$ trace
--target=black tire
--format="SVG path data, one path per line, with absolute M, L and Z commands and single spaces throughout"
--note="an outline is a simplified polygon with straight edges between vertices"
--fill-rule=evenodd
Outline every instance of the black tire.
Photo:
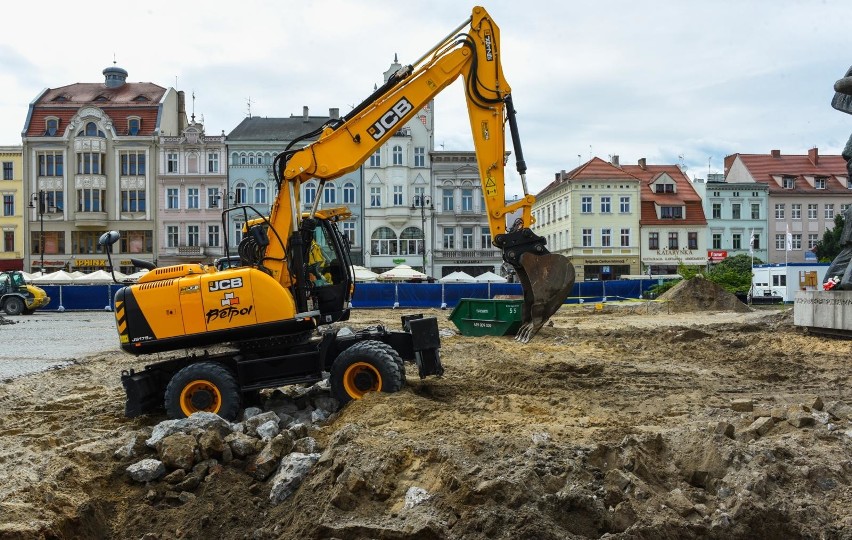
M 15 296 L 11 296 L 6 299 L 4 306 L 4 310 L 7 315 L 19 315 L 24 311 L 25 307 L 24 301 L 19 297 Z
M 342 405 L 354 399 L 359 399 L 368 392 L 377 391 L 388 393 L 398 392 L 403 386 L 404 381 L 396 361 L 385 349 L 383 343 L 369 340 L 354 345 L 343 351 L 333 362 L 330 373 L 330 383 L 332 394 Z
M 235 378 L 225 367 L 220 364 L 209 362 L 200 362 L 185 367 L 176 373 L 168 383 L 165 393 L 165 405 L 168 416 L 173 419 L 186 418 L 194 412 L 205 411 L 214 413 L 230 421 L 235 420 L 240 410 L 240 388 Z
M 393 358 L 399 369 L 403 382 L 406 377 L 406 370 L 404 361 L 399 354 L 390 344 L 379 341 L 370 340 L 356 343 L 351 347 L 362 347 L 365 343 L 368 346 L 375 346 L 385 351 Z

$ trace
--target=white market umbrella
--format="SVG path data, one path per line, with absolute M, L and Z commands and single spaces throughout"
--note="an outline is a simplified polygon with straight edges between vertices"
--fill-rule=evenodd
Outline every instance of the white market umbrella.
M 473 283 L 476 281 L 474 277 L 464 272 L 460 271 L 456 271 L 449 274 L 437 280 L 441 283 Z
M 97 271 L 89 273 L 74 279 L 74 283 L 113 283 L 114 281 L 111 273 L 104 270 L 97 270 Z M 115 271 L 115 277 L 120 283 L 124 277 L 122 273 Z
M 426 280 L 429 277 L 425 274 L 415 270 L 408 265 L 401 264 L 388 271 L 379 274 L 378 279 L 386 281 L 402 281 L 416 279 Z
M 476 277 L 474 281 L 481 283 L 503 283 L 507 282 L 507 279 L 489 271 L 482 274 Z
M 37 283 L 52 284 L 66 284 L 74 282 L 74 277 L 63 270 L 58 271 L 44 274 L 33 278 L 33 282 Z
M 378 274 L 362 266 L 357 265 L 353 265 L 352 267 L 356 282 L 365 282 L 376 281 L 378 277 Z
M 131 274 L 127 275 L 120 279 L 120 281 L 125 282 L 135 282 L 150 271 L 147 269 L 143 269 L 138 271 Z

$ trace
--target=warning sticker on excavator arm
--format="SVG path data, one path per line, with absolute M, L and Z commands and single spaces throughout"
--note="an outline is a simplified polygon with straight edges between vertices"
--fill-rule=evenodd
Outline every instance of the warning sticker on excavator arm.
M 485 189 L 485 194 L 489 196 L 493 196 L 497 194 L 496 185 L 492 177 L 488 176 L 484 185 Z

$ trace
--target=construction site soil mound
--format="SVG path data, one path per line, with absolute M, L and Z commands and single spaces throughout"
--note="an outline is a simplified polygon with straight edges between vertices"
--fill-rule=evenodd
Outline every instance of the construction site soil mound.
M 174 539 L 178 538 L 319 539 L 610 539 L 709 538 L 727 539 L 852 538 L 852 382 L 849 368 L 850 342 L 804 334 L 778 309 L 632 313 L 588 306 L 564 306 L 529 344 L 519 344 L 510 337 L 467 337 L 458 335 L 444 310 L 424 310 L 424 315 L 437 317 L 443 338 L 444 378 L 420 380 L 412 367 L 401 392 L 371 394 L 310 425 L 300 437 L 314 441 L 304 449 L 318 456 L 291 495 L 273 498 L 271 481 L 257 479 L 258 459 L 235 447 L 231 459 L 210 456 L 216 437 L 203 444 L 182 433 L 173 442 L 190 444 L 184 468 L 173 457 L 165 476 L 141 481 L 128 475 L 128 468 L 161 456 L 144 443 L 165 419 L 162 415 L 126 419 L 119 372 L 154 361 L 117 352 L 92 355 L 66 368 L 9 380 L 0 385 L 0 458 L 4 479 L 0 486 L 0 538 Z M 360 310 L 347 323 L 354 329 L 378 323 L 399 329 L 400 310 Z M 197 443 L 205 454 L 192 458 Z
M 673 312 L 720 311 L 749 312 L 751 308 L 738 299 L 735 295 L 729 292 L 719 285 L 701 276 L 697 276 L 687 280 L 683 280 L 661 295 L 658 299 L 669 304 L 669 310 Z

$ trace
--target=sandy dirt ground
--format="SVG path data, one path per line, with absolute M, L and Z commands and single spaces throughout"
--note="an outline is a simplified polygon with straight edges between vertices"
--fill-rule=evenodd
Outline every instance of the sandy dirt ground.
M 850 422 L 850 341 L 810 335 L 793 326 L 790 308 L 684 312 L 639 302 L 631 307 L 564 306 L 532 342 L 520 346 L 510 337 L 466 337 L 456 334 L 443 338 L 444 378 L 419 380 L 410 368 L 405 388 L 396 394 L 374 394 L 348 405 L 311 431 L 322 455 L 295 494 L 276 505 L 269 501 L 269 486 L 245 473 L 239 461 L 216 468 L 188 497 L 158 498 L 159 482 L 145 484 L 129 480 L 126 468 L 141 457 L 119 457 L 116 451 L 165 417 L 124 418 L 120 371 L 147 363 L 117 351 L 92 355 L 61 369 L 8 380 L 0 385 L 0 538 L 337 538 L 344 539 L 785 538 L 852 538 L 852 426 Z M 398 329 L 399 310 L 356 310 L 349 325 L 356 328 L 380 323 Z M 447 311 L 433 310 L 442 330 L 456 331 Z

